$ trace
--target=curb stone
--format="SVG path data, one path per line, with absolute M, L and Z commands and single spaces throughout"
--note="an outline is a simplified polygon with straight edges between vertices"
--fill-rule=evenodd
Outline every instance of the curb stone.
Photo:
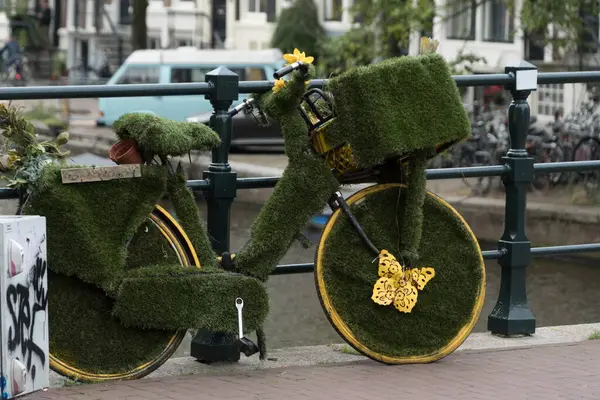
M 142 379 L 146 379 L 197 374 L 212 375 L 222 375 L 264 369 L 298 366 L 335 365 L 354 363 L 368 359 L 357 353 L 346 344 L 331 344 L 329 345 L 305 346 L 271 350 L 267 360 L 261 361 L 255 356 L 248 358 L 242 357 L 238 363 L 216 363 L 208 365 L 197 362 L 193 357 L 182 357 L 172 358 L 155 371 Z M 456 351 L 461 352 L 489 352 L 561 344 L 575 343 L 585 341 L 593 334 L 600 331 L 600 323 L 544 327 L 538 328 L 535 334 L 530 336 L 509 338 L 496 336 L 489 333 L 472 333 Z M 51 371 L 50 378 L 50 387 L 72 386 L 76 383 Z

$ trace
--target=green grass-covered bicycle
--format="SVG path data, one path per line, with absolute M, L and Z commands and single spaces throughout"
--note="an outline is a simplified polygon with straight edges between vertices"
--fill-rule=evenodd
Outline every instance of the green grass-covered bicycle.
M 233 254 L 225 253 L 218 257 L 212 249 L 181 167 L 172 167 L 169 159 L 195 150 L 206 151 L 219 144 L 219 137 L 209 127 L 199 124 L 174 122 L 143 114 L 128 114 L 113 126 L 120 140 L 110 156 L 124 166 L 108 168 L 61 166 L 50 159 L 65 157 L 61 152 L 31 153 L 32 143 L 15 146 L 13 164 L 29 194 L 21 199 L 23 213 L 46 215 L 48 239 L 51 368 L 78 380 L 97 381 L 138 378 L 157 368 L 173 353 L 188 329 L 202 328 L 234 334 L 258 331 L 258 347 L 242 336 L 239 347 L 248 355 L 260 351 L 265 354 L 262 326 L 268 314 L 268 297 L 264 283 L 312 215 L 329 202 L 334 211 L 325 227 L 316 252 L 315 273 L 317 292 L 327 316 L 340 335 L 358 351 L 378 361 L 392 364 L 434 361 L 450 353 L 468 336 L 480 313 L 485 287 L 484 264 L 477 241 L 466 223 L 450 205 L 425 190 L 425 166 L 428 159 L 469 135 L 468 120 L 444 59 L 434 53 L 389 60 L 369 67 L 352 69 L 330 81 L 324 90 L 307 88 L 312 71 L 311 58 L 297 51 L 286 56 L 289 65 L 276 73 L 274 91 L 254 96 L 231 113 L 246 109 L 265 121 L 265 114 L 281 123 L 289 165 L 253 225 L 249 242 Z M 367 181 L 377 182 L 344 200 L 339 191 L 339 185 Z M 31 128 L 14 113 L 0 125 L 18 132 Z M 168 192 L 177 220 L 156 203 Z M 237 299 L 243 299 L 243 329 L 238 323 Z M 289 81 L 280 78 L 291 73 Z

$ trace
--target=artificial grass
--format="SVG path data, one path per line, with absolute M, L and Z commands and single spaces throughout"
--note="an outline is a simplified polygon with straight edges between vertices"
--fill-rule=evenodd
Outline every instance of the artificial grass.
M 174 121 L 145 113 L 127 113 L 120 117 L 112 126 L 120 140 L 134 139 L 143 154 L 167 156 L 179 156 L 187 154 L 192 150 L 207 151 L 218 145 L 220 141 L 218 134 L 204 124 Z
M 236 263 L 239 272 L 265 281 L 274 269 L 308 221 L 312 215 L 322 210 L 328 199 L 340 185 L 324 164 L 323 160 L 317 156 L 309 153 L 305 153 L 289 163 L 273 192 L 262 208 L 252 225 L 249 242 L 236 254 Z
M 250 240 L 246 244 L 236 255 L 237 271 L 265 281 L 300 233 L 312 215 L 322 210 L 327 201 L 339 187 L 339 183 L 322 158 L 311 150 L 308 133 L 308 127 L 298 112 L 301 97 L 306 89 L 306 82 L 311 76 L 314 66 L 306 74 L 296 70 L 286 85 L 276 93 L 272 92 L 257 96 L 260 108 L 274 118 L 279 120 L 285 141 L 285 152 L 289 160 L 288 165 L 273 192 L 261 209 L 251 228 Z
M 165 191 L 167 170 L 160 167 L 142 167 L 142 178 L 71 184 L 62 184 L 60 170 L 60 166 L 52 165 L 45 168 L 37 185 L 38 189 L 32 194 L 24 208 L 24 213 L 45 216 L 49 250 L 48 260 L 50 268 L 54 272 L 76 277 L 87 283 L 98 286 L 110 296 L 115 296 L 121 280 L 127 254 L 125 245 L 140 225 L 150 214 Z
M 393 357 L 428 355 L 436 352 L 451 341 L 465 324 L 471 319 L 484 277 L 478 245 L 458 218 L 433 197 L 427 196 L 424 202 L 422 235 L 418 251 L 420 258 L 417 266 L 432 266 L 435 270 L 435 276 L 419 294 L 417 303 L 411 313 L 401 313 L 392 307 L 378 305 L 371 300 L 373 285 L 378 278 L 378 268 L 373 255 L 364 245 L 344 215 L 340 216 L 324 245 L 323 266 L 324 283 L 333 307 L 358 340 L 373 352 Z M 376 247 L 389 250 L 393 254 L 400 254 L 401 236 L 404 212 L 403 203 L 408 189 L 389 188 L 366 197 L 363 201 L 350 207 Z
M 190 240 L 196 252 L 202 268 L 209 267 L 217 267 L 217 256 L 213 249 L 206 231 L 202 226 L 200 222 L 200 215 L 192 191 L 186 186 L 187 178 L 180 163 L 175 173 L 168 176 L 167 183 L 167 187 L 175 212 L 184 231 Z
M 124 327 L 120 320 L 111 316 L 115 301 L 107 296 L 103 290 L 94 285 L 85 283 L 78 279 L 53 272 L 54 264 L 50 261 L 48 278 L 49 292 L 49 324 L 50 352 L 60 360 L 78 369 L 92 373 L 124 373 L 156 358 L 167 346 L 175 331 L 157 330 Z M 135 235 L 128 244 L 126 270 L 157 264 L 170 265 L 178 262 L 177 255 L 153 222 L 148 218 L 139 227 Z M 51 260 L 53 253 L 61 252 L 63 246 L 49 243 L 48 254 Z M 45 216 L 52 221 L 54 214 L 50 213 Z M 49 240 L 52 236 L 48 230 Z
M 423 206 L 426 193 L 426 175 L 427 157 L 434 149 L 429 150 L 418 150 L 414 156 L 408 166 L 409 173 L 407 178 L 408 186 L 404 200 L 404 211 L 400 238 L 401 258 L 407 266 L 413 266 L 419 259 L 418 251 L 422 234 L 423 214 Z
M 186 329 L 192 327 L 207 329 L 218 332 L 238 333 L 236 300 L 238 296 L 244 300 L 243 321 L 246 333 L 259 328 L 268 314 L 268 296 L 265 285 L 257 279 L 217 269 L 204 269 L 182 268 L 175 265 L 144 268 L 131 271 L 123 281 L 112 314 L 120 319 L 124 326 L 135 326 L 153 329 Z
M 311 153 L 309 141 L 308 127 L 299 112 L 298 107 L 300 106 L 302 97 L 307 90 L 306 81 L 310 80 L 314 71 L 314 67 L 311 67 L 305 74 L 301 71 L 295 71 L 286 85 L 277 92 L 270 92 L 252 96 L 257 99 L 259 106 L 266 114 L 279 121 L 282 134 L 284 138 L 285 154 L 291 162 L 307 153 Z
M 455 83 L 452 79 L 448 65 L 439 54 L 425 54 L 414 57 L 402 57 L 389 59 L 369 66 L 353 68 L 330 80 L 327 88 L 333 95 L 335 106 L 336 119 L 326 134 L 326 139 L 330 147 L 349 142 L 359 167 L 368 168 L 379 164 L 392 155 L 401 155 L 411 153 L 416 150 L 434 147 L 438 144 L 465 139 L 470 133 L 470 125 Z
M 48 239 L 50 278 L 50 320 L 51 352 L 61 360 L 79 369 L 93 373 L 123 373 L 154 359 L 164 351 L 177 329 L 204 328 L 237 333 L 237 311 L 234 301 L 237 296 L 245 300 L 244 321 L 248 330 L 255 329 L 262 324 L 268 312 L 268 296 L 264 284 L 256 279 L 220 270 L 200 221 L 192 194 L 185 185 L 185 176 L 180 167 L 175 174 L 168 177 L 168 168 L 161 166 L 142 166 L 142 178 L 62 185 L 59 166 L 48 166 L 43 171 L 41 180 L 24 208 L 26 214 L 45 215 Z M 167 188 L 173 197 L 174 205 L 184 229 L 188 231 L 202 263 L 202 269 L 182 267 L 180 259 L 172 246 L 149 216 Z

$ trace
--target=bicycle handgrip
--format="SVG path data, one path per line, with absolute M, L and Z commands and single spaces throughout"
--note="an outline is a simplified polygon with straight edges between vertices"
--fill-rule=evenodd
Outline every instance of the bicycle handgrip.
M 274 79 L 279 79 L 287 75 L 295 70 L 301 69 L 306 70 L 308 69 L 308 64 L 307 64 L 300 62 L 295 62 L 276 71 L 273 75 Z
M 254 98 L 249 98 L 251 99 L 244 99 L 242 103 L 241 103 L 235 107 L 228 111 L 229 116 L 233 117 L 234 116 L 244 109 L 250 107 L 251 105 L 255 100 Z

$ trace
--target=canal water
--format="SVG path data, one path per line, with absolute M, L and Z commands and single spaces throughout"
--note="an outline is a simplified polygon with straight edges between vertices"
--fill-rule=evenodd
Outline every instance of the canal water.
M 537 320 L 537 326 L 548 326 L 600 322 L 600 304 L 598 297 L 600 290 L 600 262 L 581 258 L 555 257 L 534 258 L 531 265 L 527 270 L 527 282 L 528 296 L 531 308 Z M 337 343 L 343 342 L 326 319 L 316 295 L 313 273 L 273 276 L 268 281 L 271 311 L 265 328 L 270 348 Z M 233 251 L 242 247 L 248 238 L 251 224 L 260 210 L 260 205 L 234 202 L 231 214 L 231 247 Z M 487 270 L 487 285 L 486 298 L 481 317 L 474 332 L 486 332 L 487 317 L 495 305 L 500 285 L 500 267 L 494 259 L 486 262 Z M 315 246 L 304 250 L 299 243 L 295 243 L 280 263 L 300 263 L 313 262 Z M 308 228 L 305 233 L 315 245 L 320 233 Z M 484 242 L 481 246 L 483 250 L 495 249 L 495 244 Z M 178 354 L 183 355 L 189 351 L 189 345 L 184 343 Z M 202 215 L 206 215 L 206 207 L 202 201 L 198 205 Z

